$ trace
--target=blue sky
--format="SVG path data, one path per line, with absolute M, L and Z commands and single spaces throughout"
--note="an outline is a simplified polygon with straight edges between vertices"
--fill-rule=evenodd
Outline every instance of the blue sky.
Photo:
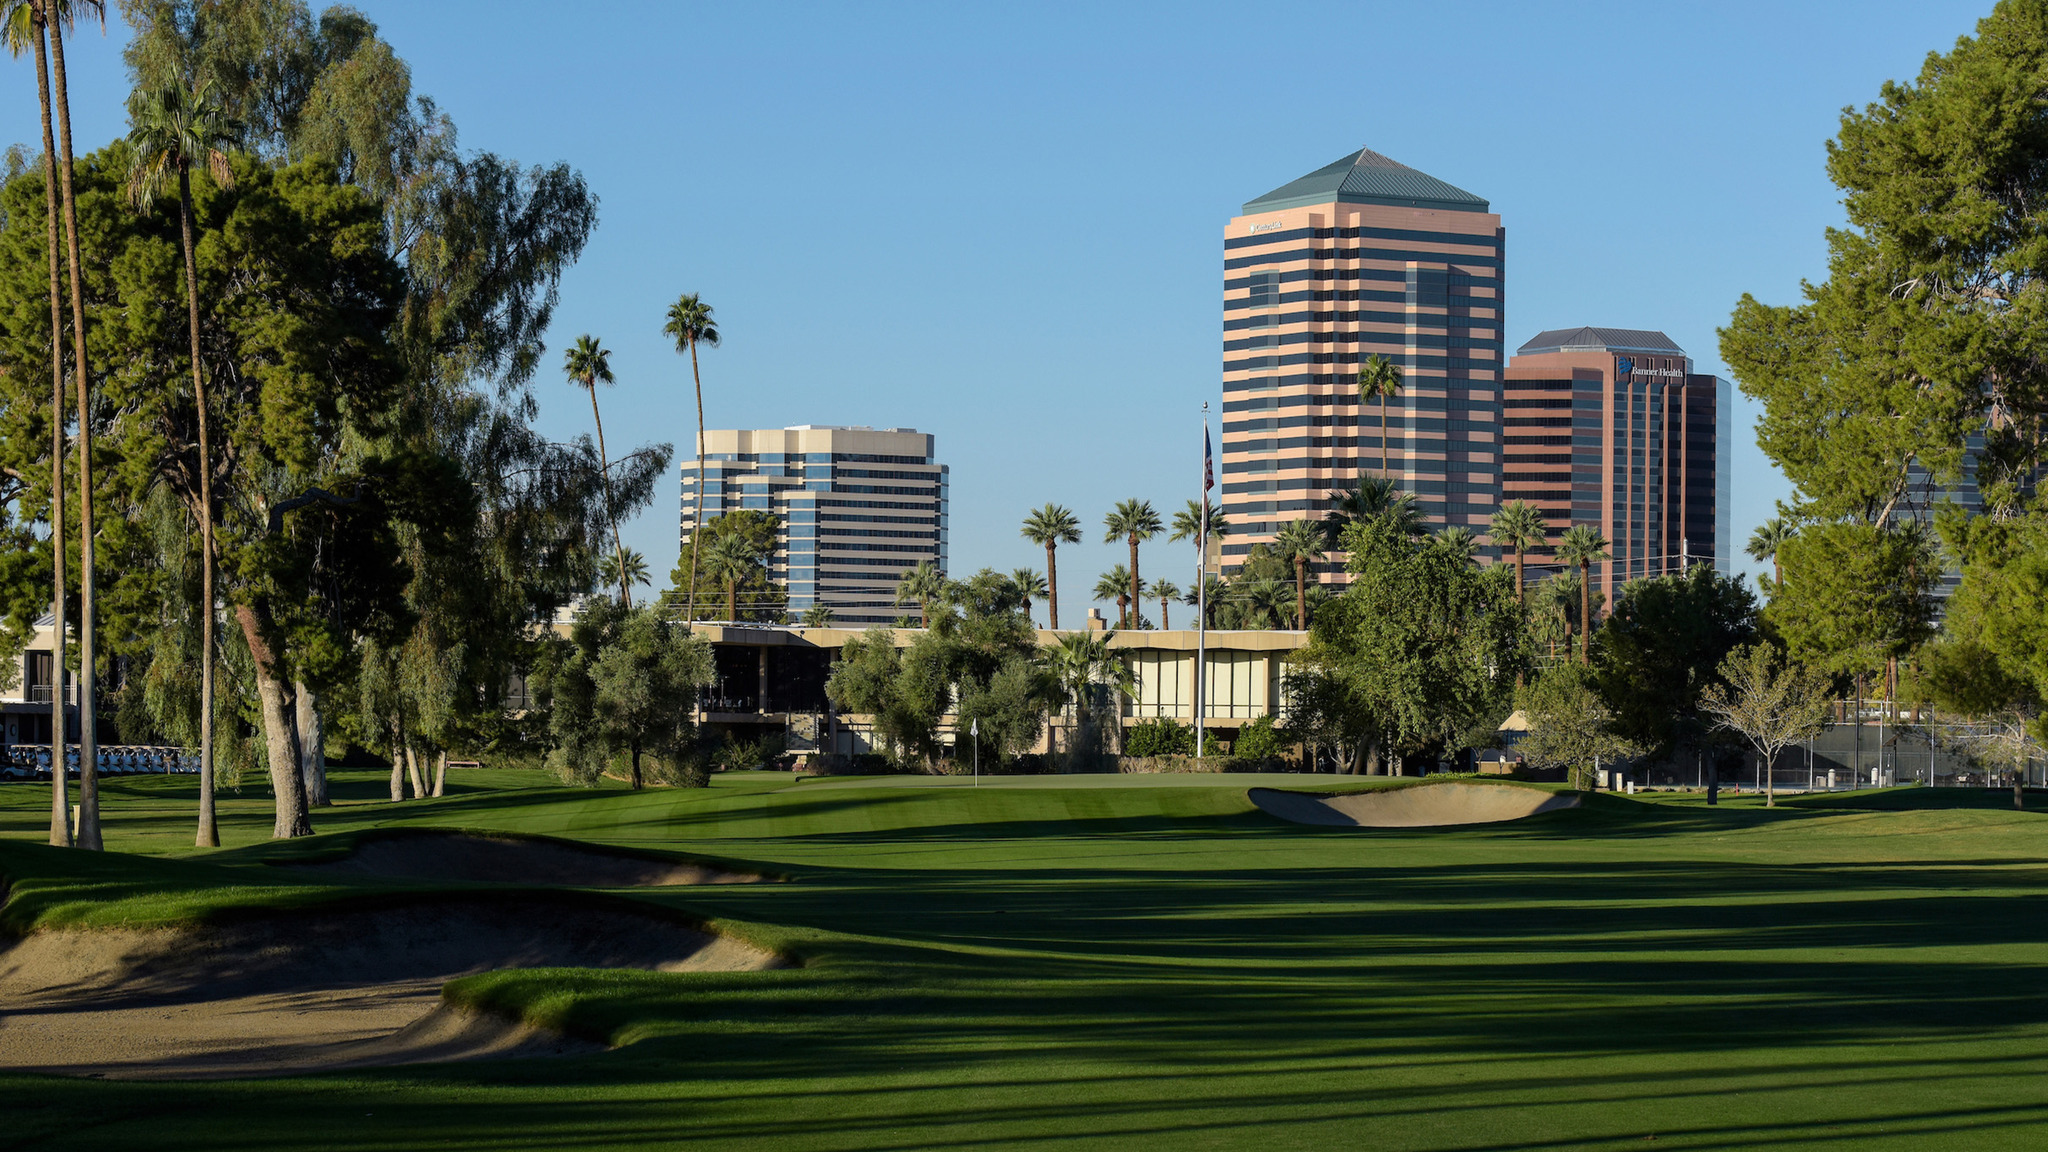
M 1824 230 L 1842 217 L 1822 164 L 1840 113 L 1968 33 L 1990 4 L 1927 0 L 1840 3 L 1332 5 L 579 5 L 361 0 L 470 148 L 580 167 L 603 202 L 594 241 L 565 281 L 540 390 L 545 427 L 563 436 L 590 430 L 588 405 L 551 367 L 579 332 L 612 346 L 618 386 L 601 397 L 613 449 L 664 439 L 687 452 L 693 426 L 687 365 L 658 334 L 665 306 L 690 290 L 714 304 L 726 343 L 704 354 L 707 419 L 714 428 L 839 422 L 932 431 L 951 470 L 953 569 L 1042 565 L 1043 554 L 1016 535 L 1023 513 L 1049 500 L 1069 505 L 1095 530 L 1061 556 L 1070 602 L 1124 551 L 1100 542 L 1099 518 L 1118 499 L 1144 496 L 1166 511 L 1196 494 L 1200 404 L 1220 399 L 1220 229 L 1242 202 L 1365 145 L 1489 199 L 1506 225 L 1508 347 L 1546 328 L 1587 324 L 1665 330 L 1707 371 L 1723 374 L 1714 333 L 1743 291 L 1780 303 L 1826 271 Z M 72 98 L 81 150 L 123 132 L 119 25 L 73 42 Z M 1748 431 L 1756 411 L 1744 400 L 1732 446 L 1737 545 L 1787 491 Z M 675 483 L 626 532 L 660 576 L 675 562 L 677 506 Z M 37 137 L 32 69 L 6 69 L 7 140 Z M 1185 577 L 1193 549 L 1159 542 L 1144 552 L 1148 573 Z

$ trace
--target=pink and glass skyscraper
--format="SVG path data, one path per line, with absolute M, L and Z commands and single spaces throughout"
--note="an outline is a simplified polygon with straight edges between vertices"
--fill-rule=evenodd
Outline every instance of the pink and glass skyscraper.
M 1503 326 L 1504 229 L 1486 200 L 1369 150 L 1361 150 L 1245 204 L 1225 228 L 1224 253 L 1222 507 L 1233 528 L 1222 548 L 1226 569 L 1292 519 L 1323 519 L 1333 490 L 1354 489 L 1363 474 L 1385 468 L 1402 490 L 1416 495 L 1433 528 L 1462 524 L 1482 536 L 1501 495 L 1500 439 Z M 1374 353 L 1400 365 L 1405 387 L 1387 402 L 1384 449 L 1379 405 L 1358 398 L 1357 370 Z M 1322 568 L 1343 581 L 1343 556 L 1333 554 Z

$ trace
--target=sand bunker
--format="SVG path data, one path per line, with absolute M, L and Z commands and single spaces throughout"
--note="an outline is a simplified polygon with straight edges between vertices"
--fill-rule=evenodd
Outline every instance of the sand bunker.
M 365 839 L 344 859 L 326 863 L 292 866 L 309 872 L 434 881 L 473 881 L 601 888 L 613 888 L 759 882 L 760 875 L 722 870 L 698 864 L 613 852 L 563 841 L 444 832 L 422 832 Z
M 201 928 L 37 932 L 0 954 L 0 1068 L 115 1078 L 198 1079 L 255 1076 L 378 1065 L 597 1051 L 605 1047 L 447 1005 L 440 986 L 454 976 L 494 969 L 528 967 L 630 968 L 665 971 L 746 971 L 779 966 L 776 954 L 647 912 L 549 900 L 468 901 L 432 900 L 389 908 L 269 914 Z
M 1444 826 L 1507 821 L 1579 806 L 1578 796 L 1510 785 L 1441 783 L 1339 794 L 1309 793 L 1252 787 L 1246 795 L 1259 809 L 1283 819 L 1307 825 L 1392 828 Z

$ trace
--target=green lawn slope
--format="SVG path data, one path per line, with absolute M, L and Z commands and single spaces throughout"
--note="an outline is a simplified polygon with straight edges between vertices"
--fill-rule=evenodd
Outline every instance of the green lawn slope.
M 1286 825 L 1251 808 L 1246 786 L 1340 787 L 1303 777 L 1003 778 L 985 781 L 721 776 L 710 790 L 568 790 L 526 773 L 459 772 L 454 796 L 395 805 L 380 800 L 382 779 L 343 775 L 316 842 L 270 845 L 264 796 L 226 801 L 223 851 L 192 853 L 189 780 L 111 781 L 106 857 L 41 849 L 48 790 L 0 786 L 0 853 L 8 926 L 199 919 L 255 904 L 374 898 L 377 890 L 277 868 L 380 827 L 496 829 L 748 864 L 791 881 L 627 893 L 790 951 L 804 966 L 762 973 L 498 972 L 457 981 L 450 995 L 627 1045 L 597 1057 L 405 1068 L 262 1082 L 142 1084 L 5 1076 L 4 1148 L 461 1149 L 1356 1148 L 2035 1149 L 2048 1134 L 2048 824 L 2001 793 L 1908 791 L 1705 806 L 1697 797 L 1595 797 L 1587 807 L 1509 824 L 1438 830 L 1363 830 Z

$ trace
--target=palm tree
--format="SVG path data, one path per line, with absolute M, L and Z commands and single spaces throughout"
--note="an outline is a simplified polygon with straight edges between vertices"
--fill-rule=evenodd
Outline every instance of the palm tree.
M 1163 531 L 1164 525 L 1149 501 L 1131 499 L 1120 502 L 1105 518 L 1105 543 L 1113 543 L 1119 537 L 1126 538 L 1129 546 L 1129 572 L 1130 588 L 1129 599 L 1135 610 L 1142 598 L 1142 584 L 1139 568 L 1139 545 L 1141 541 L 1153 539 Z
M 1747 543 L 1746 550 L 1750 557 L 1760 562 L 1767 560 L 1773 564 L 1773 592 L 1782 581 L 1781 567 L 1778 556 L 1783 544 L 1797 535 L 1796 526 L 1781 517 L 1773 517 L 1755 530 Z
M 805 609 L 800 618 L 801 626 L 808 628 L 822 628 L 831 626 L 833 612 L 830 606 L 823 603 L 815 603 L 810 607 Z
M 1285 581 L 1276 579 L 1238 581 L 1230 586 L 1231 599 L 1236 614 L 1235 626 L 1240 628 L 1265 629 L 1278 627 L 1292 601 L 1292 591 Z
M 79 13 L 99 17 L 104 31 L 103 0 L 38 0 L 48 37 L 53 109 L 56 121 L 62 210 L 65 227 L 77 413 L 80 553 L 79 680 L 77 692 L 80 762 L 77 846 L 91 850 L 102 849 L 97 789 L 95 543 L 92 467 L 93 445 L 81 246 L 72 133 L 68 102 L 68 79 L 62 39 L 65 28 L 74 26 Z
M 896 590 L 895 603 L 900 604 L 915 602 L 920 610 L 920 627 L 929 628 L 933 605 L 945 597 L 947 582 L 944 574 L 932 561 L 924 561 L 902 574 Z
M 1515 500 L 1501 506 L 1493 516 L 1489 533 L 1497 546 L 1513 549 L 1515 557 L 1518 600 L 1526 607 L 1525 560 L 1528 550 L 1547 540 L 1547 524 L 1540 512 L 1527 501 Z
M 614 539 L 615 551 L 622 561 L 612 569 L 618 576 L 621 605 L 631 607 L 630 589 L 624 579 L 623 548 L 616 519 L 610 482 L 608 458 L 595 389 L 599 382 L 610 386 L 615 380 L 609 365 L 609 350 L 603 349 L 594 337 L 584 333 L 565 354 L 564 371 L 571 382 L 586 389 L 590 394 L 600 453 L 600 467 L 606 514 Z
M 210 413 L 202 366 L 190 171 L 195 162 L 202 163 L 222 188 L 232 187 L 232 175 L 224 149 L 233 142 L 236 128 L 205 84 L 195 91 L 173 83 L 144 100 L 129 139 L 137 154 L 128 184 L 130 197 L 145 213 L 174 180 L 177 191 L 187 300 L 189 355 L 197 425 L 199 508 L 202 562 L 199 824 L 196 843 L 200 848 L 219 845 L 213 790 L 213 750 L 215 586 L 215 539 L 211 485 Z
M 1312 520 L 1302 519 L 1288 523 L 1280 529 L 1273 544 L 1273 552 L 1282 559 L 1291 562 L 1295 570 L 1295 604 L 1296 630 L 1305 630 L 1307 625 L 1306 571 L 1308 564 L 1322 559 L 1325 554 L 1326 537 L 1323 529 Z
M 1547 642 L 1551 659 L 1555 659 L 1558 640 L 1562 639 L 1569 645 L 1581 599 L 1578 574 L 1568 569 L 1542 582 L 1538 587 L 1536 595 L 1537 612 L 1532 614 L 1532 620 L 1536 627 L 1537 639 Z
M 599 581 L 606 584 L 621 584 L 620 565 L 625 564 L 623 582 L 632 585 L 645 585 L 650 583 L 649 569 L 642 554 L 632 549 L 624 549 L 622 553 L 607 556 L 601 559 L 596 567 Z
M 1173 514 L 1169 542 L 1195 539 L 1200 535 L 1202 510 L 1207 501 L 1199 502 L 1190 498 L 1183 509 Z M 1230 525 L 1225 515 L 1212 504 L 1208 504 L 1208 535 L 1211 540 L 1219 540 L 1229 537 L 1231 530 Z
M 706 557 L 706 573 L 713 580 L 723 584 L 726 590 L 726 621 L 733 622 L 739 619 L 737 608 L 737 588 L 761 568 L 763 558 L 762 553 L 744 533 L 732 532 L 720 536 L 713 544 Z
M 1472 560 L 1477 548 L 1477 536 L 1470 528 L 1462 525 L 1449 525 L 1434 536 L 1434 543 L 1458 555 L 1468 562 Z
M 711 307 L 703 302 L 699 294 L 685 293 L 667 311 L 663 333 L 674 340 L 679 353 L 687 349 L 691 362 L 697 410 L 696 491 L 691 538 L 691 559 L 687 599 L 686 620 L 693 620 L 698 566 L 698 533 L 703 523 L 703 508 L 705 477 L 704 421 L 701 378 L 697 349 L 700 343 L 713 347 L 719 347 L 720 338 Z
M 1064 506 L 1049 503 L 1027 515 L 1021 533 L 1025 539 L 1045 547 L 1047 563 L 1046 580 L 1049 611 L 1049 628 L 1058 630 L 1057 582 L 1055 556 L 1056 546 L 1061 543 L 1074 544 L 1080 541 L 1079 522 L 1072 512 Z
M 1557 553 L 1560 562 L 1579 567 L 1581 604 L 1580 622 L 1581 644 L 1581 663 L 1589 663 L 1591 622 L 1590 577 L 1590 564 L 1608 559 L 1607 548 L 1610 542 L 1592 525 L 1580 524 L 1572 527 L 1563 534 Z
M 1388 478 L 1367 473 L 1360 476 L 1355 491 L 1330 490 L 1325 494 L 1334 506 L 1325 514 L 1325 529 L 1332 549 L 1340 545 L 1343 529 L 1353 523 L 1363 523 L 1379 516 L 1392 516 L 1399 531 L 1410 538 L 1418 538 L 1428 533 L 1426 519 L 1414 496 L 1403 492 Z
M 1402 370 L 1390 359 L 1377 353 L 1367 357 L 1357 374 L 1357 384 L 1361 402 L 1377 399 L 1380 407 L 1382 474 L 1389 473 L 1387 407 L 1388 398 L 1400 394 L 1403 384 Z
M 1057 683 L 1062 696 L 1074 706 L 1077 721 L 1083 721 L 1092 711 L 1089 700 L 1091 687 L 1099 684 L 1125 696 L 1135 696 L 1135 677 L 1130 667 L 1110 650 L 1110 643 L 1116 633 L 1107 631 L 1097 636 L 1082 632 L 1060 636 L 1058 644 L 1048 651 L 1045 660 Z
M 1148 590 L 1150 596 L 1159 600 L 1162 612 L 1161 630 L 1170 630 L 1170 613 L 1169 608 L 1171 601 L 1181 595 L 1181 591 L 1176 584 L 1167 580 L 1156 580 L 1150 583 Z
M 59 224 L 57 153 L 52 124 L 52 103 L 42 2 L 11 0 L 0 13 L 0 30 L 11 53 L 18 58 L 26 47 L 34 45 L 44 145 L 44 173 L 51 331 L 52 385 L 50 522 L 53 563 L 53 669 L 67 668 L 64 487 L 65 411 L 62 287 Z M 52 846 L 71 846 L 71 834 L 66 773 L 60 768 L 52 771 L 52 800 L 49 841 Z M 52 694 L 52 765 L 61 766 L 65 761 L 64 695 L 59 686 Z M 202 799 L 202 817 L 211 809 L 211 794 Z M 208 824 L 202 819 L 202 838 Z M 61 686 L 61 670 L 56 679 Z
M 1219 608 L 1224 603 L 1227 593 L 1227 585 L 1218 575 L 1206 574 L 1202 588 L 1190 588 L 1182 596 L 1183 603 L 1200 611 L 1206 601 L 1207 614 L 1206 625 L 1215 627 Z M 1202 595 L 1205 587 L 1207 596 Z
M 1046 598 L 1048 590 L 1046 579 L 1034 570 L 1027 567 L 1013 570 L 1008 579 L 1021 604 L 1021 609 L 1027 618 L 1030 616 L 1032 601 Z
M 1118 628 L 1129 627 L 1128 612 L 1132 587 L 1128 572 L 1123 565 L 1117 565 L 1101 576 L 1094 589 L 1094 596 L 1099 600 L 1107 600 L 1115 602 L 1118 608 Z

